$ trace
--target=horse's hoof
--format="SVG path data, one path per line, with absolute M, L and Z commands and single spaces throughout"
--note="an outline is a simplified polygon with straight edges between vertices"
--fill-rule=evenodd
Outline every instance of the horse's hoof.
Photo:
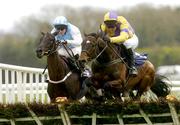
M 173 95 L 167 95 L 166 98 L 166 100 L 173 102 L 173 101 L 177 101 L 177 98 Z
M 68 101 L 67 97 L 56 97 L 55 102 L 58 103 L 67 103 Z

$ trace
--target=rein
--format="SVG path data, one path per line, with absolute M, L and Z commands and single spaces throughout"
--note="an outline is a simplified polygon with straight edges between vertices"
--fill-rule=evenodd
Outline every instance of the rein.
M 130 68 L 120 55 L 115 51 L 113 47 L 109 44 L 109 46 L 113 51 L 119 58 L 121 61 L 122 62 L 126 65 L 127 68 Z M 126 80 L 125 82 L 124 89 L 128 84 L 128 83 L 130 76 L 128 75 Z M 107 42 L 106 43 L 107 45 Z
M 64 48 L 68 54 L 71 58 L 74 58 L 74 54 L 72 50 L 73 49 L 71 49 L 67 46 L 65 44 L 61 43 L 61 44 Z M 70 52 L 68 50 L 68 48 L 71 52 L 71 55 Z M 64 42 L 68 42 L 66 41 L 64 40 Z
M 53 45 L 53 47 L 46 52 L 44 52 L 47 53 L 47 56 L 51 55 L 52 54 L 55 53 L 58 50 L 58 47 L 60 45 L 60 42 L 57 42 L 55 45 Z M 54 42 L 56 42 L 55 40 Z M 56 47 L 56 48 L 55 47 Z M 55 49 L 54 49 L 55 48 Z
M 57 46 L 57 47 L 53 52 L 54 46 L 46 52 L 44 53 L 47 54 L 48 57 L 50 55 L 57 51 L 57 49 L 59 45 L 58 43 Z M 42 74 L 44 74 L 47 68 L 48 68 L 48 63 L 44 69 Z
M 68 52 L 68 51 L 65 45 L 64 44 L 57 41 L 53 41 L 57 43 L 53 45 L 52 48 L 51 48 L 46 52 L 44 53 L 48 55 L 46 56 L 49 56 L 54 53 L 58 50 L 58 46 L 63 45 L 63 46 L 67 52 Z M 53 84 L 57 84 L 65 82 L 65 80 L 73 73 L 71 71 L 65 75 L 63 79 L 56 81 L 50 80 L 50 79 L 46 81 Z M 45 70 L 46 70 L 48 66 L 47 64 L 43 72 L 44 75 Z M 70 53 L 69 54 L 71 57 Z
M 116 59 L 112 61 L 107 63 L 103 63 L 103 64 L 98 62 L 98 61 L 94 59 L 93 62 L 97 64 L 97 65 L 101 65 L 102 67 L 106 67 L 117 63 L 121 63 L 122 61 L 122 60 L 118 58 L 119 59 Z
M 127 68 L 130 68 L 124 60 L 117 52 L 118 51 L 114 50 L 114 49 L 109 43 L 109 46 L 113 51 L 119 58 L 121 61 L 122 62 L 126 65 Z M 107 41 L 106 44 L 108 44 Z
M 109 42 L 105 41 L 106 43 L 106 45 L 101 52 L 97 55 L 95 59 L 93 59 L 94 63 L 95 63 L 104 67 L 109 66 L 114 64 L 123 62 L 124 63 L 127 65 L 123 59 L 124 58 L 120 58 L 122 57 L 115 51 L 113 47 L 109 44 L 107 43 Z M 107 63 L 103 63 L 103 64 L 98 62 L 97 59 L 98 59 L 101 54 L 102 56 L 102 54 L 108 46 L 109 48 L 110 46 L 111 51 L 112 49 L 113 51 L 118 57 L 118 59 L 113 60 Z
M 95 60 L 97 60 L 99 57 L 105 50 L 108 46 L 108 44 L 106 44 L 106 45 L 100 53 L 96 56 Z

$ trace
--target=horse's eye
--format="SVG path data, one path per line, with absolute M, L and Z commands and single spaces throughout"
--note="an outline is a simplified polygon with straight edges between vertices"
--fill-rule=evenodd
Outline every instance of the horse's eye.
M 50 40 L 51 45 L 53 42 L 53 40 Z

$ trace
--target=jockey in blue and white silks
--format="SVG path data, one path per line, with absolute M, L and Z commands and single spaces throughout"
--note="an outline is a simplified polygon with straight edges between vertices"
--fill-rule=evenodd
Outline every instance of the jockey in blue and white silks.
M 72 49 L 72 50 L 74 54 L 74 55 L 79 54 L 80 54 L 81 50 L 82 37 L 80 32 L 79 28 L 68 22 L 69 21 L 65 18 L 67 17 L 61 16 L 59 16 L 54 19 L 53 24 L 54 28 L 52 29 L 51 34 L 54 34 L 55 35 L 55 39 L 59 41 L 60 42 L 65 42 L 66 40 L 67 44 L 67 47 L 71 49 Z M 58 51 L 59 53 L 59 54 L 63 55 L 67 57 L 69 57 L 69 55 L 66 50 L 62 47 L 60 47 Z M 71 53 L 70 50 L 69 52 Z
M 68 22 L 68 20 L 63 16 L 59 16 L 54 19 L 53 24 L 54 28 L 52 29 L 51 34 L 55 35 L 55 39 L 60 42 L 64 42 L 67 43 L 67 47 L 68 51 L 62 46 L 59 48 L 58 53 L 65 56 L 66 57 L 71 58 L 72 55 L 73 57 L 72 53 L 72 51 L 74 55 L 78 54 L 79 56 L 81 52 L 82 47 L 81 49 L 82 37 L 79 28 Z M 84 69 L 83 70 L 81 74 L 84 80 L 87 76 L 88 78 L 91 74 L 91 70 L 84 66 L 83 66 Z M 70 53 L 71 55 L 69 55 Z

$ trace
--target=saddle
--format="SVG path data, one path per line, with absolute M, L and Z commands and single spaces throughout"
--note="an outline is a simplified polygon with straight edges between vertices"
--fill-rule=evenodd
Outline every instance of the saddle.
M 145 62 L 148 58 L 148 56 L 147 58 L 148 54 L 143 54 L 135 53 L 134 57 L 135 61 L 135 66 L 138 67 L 144 64 Z
M 144 64 L 145 62 L 148 58 L 147 56 L 149 55 L 145 53 L 141 54 L 140 54 L 136 52 L 135 52 L 134 57 L 135 62 L 135 66 L 138 67 Z M 118 50 L 125 62 L 127 62 L 126 55 L 125 51 L 123 50 L 126 49 L 124 45 L 122 44 L 117 46 L 118 48 Z

